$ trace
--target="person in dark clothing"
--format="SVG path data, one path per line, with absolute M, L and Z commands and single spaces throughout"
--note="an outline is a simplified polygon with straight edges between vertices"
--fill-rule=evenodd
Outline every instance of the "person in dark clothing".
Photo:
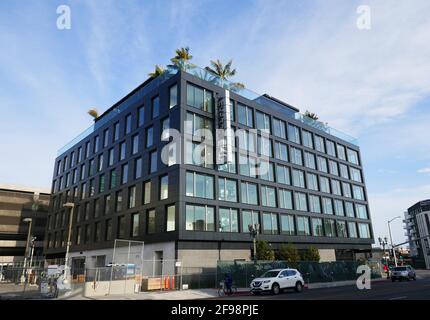
M 232 289 L 233 279 L 230 274 L 227 274 L 226 272 L 224 280 L 225 286 L 229 295 L 233 294 L 232 293 Z

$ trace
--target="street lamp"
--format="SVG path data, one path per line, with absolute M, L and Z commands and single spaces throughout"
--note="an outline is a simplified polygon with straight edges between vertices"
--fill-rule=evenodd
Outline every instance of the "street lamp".
M 392 236 L 390 224 L 391 222 L 397 219 L 400 219 L 401 217 L 402 216 L 398 216 L 388 221 L 388 225 L 389 231 L 390 239 L 392 250 L 392 251 L 394 258 L 395 265 L 397 268 L 397 259 L 394 247 L 393 245 Z
M 68 231 L 67 241 L 65 259 L 65 264 L 64 279 L 64 283 L 67 283 L 68 279 L 68 273 L 67 275 L 68 267 L 69 253 L 71 242 L 71 234 L 72 224 L 74 212 L 75 204 L 73 203 L 68 202 L 63 205 L 64 208 L 69 208 L 70 210 L 69 220 Z
M 27 263 L 27 259 L 30 241 L 32 229 L 32 218 L 24 218 L 22 221 L 29 224 L 25 250 L 24 259 L 23 274 L 22 272 L 21 282 L 26 281 L 26 275 Z
M 388 264 L 388 260 L 385 249 L 386 245 L 388 248 L 388 244 L 387 237 L 383 237 L 385 238 L 383 240 L 380 236 L 378 239 L 380 244 L 383 248 L 383 256 L 384 264 L 386 265 L 387 271 L 387 279 L 389 274 Z
M 248 227 L 251 238 L 252 236 L 253 241 L 253 245 L 254 261 L 256 264 L 257 260 L 256 243 L 256 238 L 259 232 L 260 225 L 257 223 L 255 224 L 249 224 Z

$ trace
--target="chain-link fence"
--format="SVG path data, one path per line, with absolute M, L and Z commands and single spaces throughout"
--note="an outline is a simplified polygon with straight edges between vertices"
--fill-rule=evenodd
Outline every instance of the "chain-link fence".
M 248 287 L 253 279 L 260 276 L 265 272 L 271 269 L 294 268 L 300 271 L 303 276 L 306 283 L 328 282 L 354 280 L 358 279 L 357 268 L 361 265 L 365 264 L 370 266 L 372 278 L 379 278 L 383 275 L 380 263 L 376 262 L 341 261 L 331 262 L 299 262 L 291 264 L 286 261 L 259 261 L 255 262 L 237 261 L 219 261 L 217 267 L 216 276 L 218 280 L 223 279 L 226 274 L 231 274 L 236 286 L 241 287 Z

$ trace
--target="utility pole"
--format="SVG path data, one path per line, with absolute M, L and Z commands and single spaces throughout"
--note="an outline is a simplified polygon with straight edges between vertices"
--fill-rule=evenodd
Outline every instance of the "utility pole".
M 393 245 L 392 236 L 391 230 L 390 223 L 395 220 L 401 218 L 401 216 L 398 216 L 388 221 L 388 225 L 390 238 L 391 246 L 394 259 L 395 265 L 397 268 L 397 259 L 395 249 Z
M 71 244 L 71 234 L 73 219 L 75 204 L 69 202 L 63 205 L 63 207 L 71 209 L 70 210 L 69 219 L 68 232 L 66 249 L 65 260 L 64 283 L 69 284 L 68 280 L 69 258 L 69 252 Z
M 26 218 L 22 220 L 24 221 L 22 222 L 27 223 L 29 224 L 25 250 L 24 259 L 23 272 L 21 278 L 21 282 L 26 282 L 27 260 L 27 259 L 29 252 L 29 246 L 31 237 L 32 227 L 32 218 Z

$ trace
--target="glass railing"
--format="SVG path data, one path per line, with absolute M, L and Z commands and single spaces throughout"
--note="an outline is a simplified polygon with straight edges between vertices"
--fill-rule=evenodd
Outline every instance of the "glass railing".
M 113 109 L 104 115 L 91 126 L 72 140 L 59 150 L 57 155 L 60 155 L 88 136 L 96 130 L 114 118 L 114 117 L 139 101 L 147 94 L 177 73 L 179 69 L 173 68 L 167 68 L 165 72 L 141 88 Z M 223 79 L 205 69 L 192 65 L 188 65 L 184 71 L 203 80 L 233 92 L 245 98 L 256 102 L 262 104 L 262 95 L 246 88 L 235 82 Z M 289 117 L 298 120 L 305 124 L 341 139 L 357 146 L 359 141 L 353 137 L 331 127 L 319 121 L 314 120 L 297 112 L 293 112 L 285 106 L 285 110 L 284 114 Z M 282 108 L 276 108 L 278 109 L 282 111 Z

